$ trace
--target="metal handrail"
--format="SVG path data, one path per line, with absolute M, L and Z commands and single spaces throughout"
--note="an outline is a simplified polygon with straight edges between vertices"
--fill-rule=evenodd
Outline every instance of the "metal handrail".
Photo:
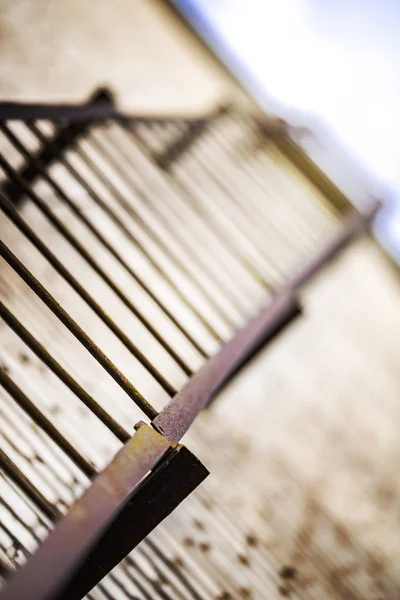
M 133 437 L 102 413 L 100 407 L 46 351 L 22 324 L 15 320 L 7 307 L 1 304 L 1 315 L 42 360 L 105 422 L 112 426 L 125 445 L 102 473 L 86 468 L 88 478 L 93 481 L 87 492 L 74 503 L 68 515 L 48 514 L 56 527 L 33 557 L 13 578 L 0 596 L 1 600 L 20 600 L 29 592 L 32 600 L 74 600 L 83 596 L 196 487 L 207 475 L 207 470 L 189 451 L 178 443 L 200 413 L 232 378 L 259 350 L 272 340 L 301 314 L 302 309 L 299 297 L 303 288 L 329 264 L 346 247 L 370 228 L 380 205 L 376 203 L 365 215 L 351 211 L 345 218 L 340 232 L 312 261 L 275 291 L 271 301 L 210 358 L 204 353 L 207 362 L 198 372 L 191 375 L 188 381 L 178 393 L 153 371 L 172 397 L 159 414 L 124 377 L 92 341 L 4 244 L 0 244 L 2 254 L 21 276 L 145 412 L 152 426 L 141 424 Z M 123 114 L 115 108 L 110 93 L 101 90 L 87 103 L 79 106 L 6 103 L 0 103 L 0 122 L 16 119 L 28 122 L 35 133 L 33 121 L 42 119 L 60 123 L 61 130 L 55 142 L 50 140 L 45 148 L 25 166 L 26 179 L 12 169 L 1 155 L 0 164 L 16 187 L 9 185 L 9 190 L 16 190 L 16 206 L 24 193 L 41 206 L 41 200 L 30 188 L 29 184 L 39 177 L 60 153 L 92 124 L 111 120 L 126 124 L 131 131 L 138 124 L 185 123 L 184 131 L 164 151 L 153 156 L 154 162 L 166 171 L 174 161 L 184 153 L 215 119 L 226 113 L 227 109 L 220 109 L 211 115 L 197 119 Z M 56 269 L 90 305 L 110 328 L 131 348 L 123 333 L 102 310 L 84 288 L 68 274 L 61 263 L 30 229 L 9 201 L 0 196 L 0 207 Z M 44 203 L 43 209 L 58 230 L 62 231 L 99 274 L 103 273 L 92 256 L 79 246 L 74 236 Z M 2 385 L 52 431 L 51 424 L 44 420 L 9 377 L 0 378 Z M 23 476 L 13 464 L 3 463 L 17 479 Z M 74 451 L 63 437 L 58 437 L 73 459 Z M 68 123 L 74 124 L 67 137 L 63 128 Z M 101 234 L 87 221 L 92 231 L 102 241 Z M 78 578 L 76 573 L 85 567 L 85 578 Z M 160 496 L 162 490 L 168 490 L 168 501 Z M 121 265 L 127 266 L 122 256 L 116 255 Z M 157 499 L 158 503 L 149 505 L 149 498 Z

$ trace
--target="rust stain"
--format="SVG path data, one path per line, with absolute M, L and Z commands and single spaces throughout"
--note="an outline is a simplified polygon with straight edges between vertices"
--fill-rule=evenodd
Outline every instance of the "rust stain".
M 249 558 L 243 555 L 239 554 L 237 557 L 238 560 L 240 564 L 246 567 L 250 567 L 250 562 Z

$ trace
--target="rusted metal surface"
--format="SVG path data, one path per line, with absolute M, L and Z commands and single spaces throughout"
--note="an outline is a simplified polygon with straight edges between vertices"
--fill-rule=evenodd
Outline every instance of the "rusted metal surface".
M 273 339 L 275 333 L 281 330 L 300 314 L 300 308 L 294 296 L 282 295 L 278 294 L 269 306 L 262 310 L 259 316 L 255 318 L 229 342 L 225 345 L 217 355 L 209 360 L 205 366 L 198 373 L 193 376 L 180 393 L 178 393 L 153 421 L 153 425 L 165 436 L 173 442 L 178 442 L 188 430 L 199 413 L 211 400 L 220 387 L 227 382 L 232 374 L 245 363 L 248 357 L 254 354 L 255 349 L 260 348 L 264 341 Z
M 145 480 L 121 509 L 118 515 L 87 556 L 80 572 L 76 572 L 75 577 L 71 578 L 63 592 L 56 600 L 79 600 L 118 564 L 168 516 L 208 475 L 208 471 L 200 461 L 183 445 L 172 449 L 169 453 L 154 470 L 152 474 Z
M 169 442 L 145 424 L 139 424 L 137 432 L 121 451 L 116 456 L 110 465 L 101 475 L 97 477 L 89 488 L 79 500 L 73 504 L 69 511 L 19 574 L 11 580 L 2 596 L 6 600 L 19 600 L 30 597 L 34 594 L 35 600 L 51 600 L 59 594 L 71 575 L 84 561 L 87 554 L 133 493 L 136 487 L 172 446 Z

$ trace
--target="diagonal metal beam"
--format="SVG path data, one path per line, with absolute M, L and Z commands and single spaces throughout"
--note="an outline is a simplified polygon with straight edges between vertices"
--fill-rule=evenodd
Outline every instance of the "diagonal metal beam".
M 251 320 L 246 327 L 237 333 L 234 338 L 222 347 L 218 354 L 209 360 L 187 383 L 184 387 L 166 406 L 153 421 L 154 427 L 171 441 L 178 442 L 186 432 L 198 414 L 213 398 L 218 391 L 264 346 L 288 325 L 302 312 L 297 297 L 305 285 L 316 276 L 352 242 L 359 236 L 368 231 L 382 205 L 377 201 L 366 214 L 351 212 L 347 217 L 341 230 L 312 261 L 290 279 L 278 292 L 272 302 L 261 311 L 259 315 Z
M 33 600 L 54 600 L 66 585 L 73 574 L 82 567 L 89 552 L 93 550 L 101 534 L 111 525 L 126 502 L 131 499 L 135 489 L 171 448 L 171 444 L 148 425 L 142 424 L 134 435 L 120 451 L 109 465 L 95 480 L 81 498 L 74 503 L 68 513 L 59 523 L 25 566 L 18 571 L 10 580 L 4 592 L 0 596 L 2 600 L 20 600 L 29 598 Z

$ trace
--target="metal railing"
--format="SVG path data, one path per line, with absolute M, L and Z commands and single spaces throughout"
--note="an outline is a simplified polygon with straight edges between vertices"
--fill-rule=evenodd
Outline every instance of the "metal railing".
M 302 312 L 298 297 L 302 287 L 372 223 L 378 204 L 365 216 L 349 210 L 345 216 L 329 203 L 321 208 L 303 190 L 294 203 L 289 196 L 305 182 L 298 166 L 306 160 L 283 129 L 271 140 L 260 126 L 260 116 L 244 115 L 231 106 L 202 119 L 120 115 L 109 93 L 102 91 L 83 106 L 0 105 L 0 170 L 2 174 L 0 201 L 2 223 L 0 284 L 3 349 L 0 382 L 7 400 L 12 399 L 12 409 L 1 408 L 4 424 L 0 428 L 4 444 L 0 459 L 5 494 L 2 504 L 14 527 L 5 522 L 0 539 L 0 576 L 7 580 L 15 567 L 25 562 L 33 547 L 40 546 L 19 573 L 11 576 L 1 596 L 2 600 L 68 600 L 82 598 L 142 540 L 207 476 L 207 469 L 179 442 L 199 413 L 240 368 Z M 106 467 L 83 447 L 91 429 L 110 440 Z M 84 411 L 85 421 L 73 442 L 66 432 L 70 412 L 62 406 L 73 397 L 77 411 Z M 66 415 L 61 427 L 42 399 L 52 391 Z M 324 187 L 322 175 L 308 165 L 307 184 L 319 196 Z M 33 517 L 26 522 L 7 499 L 15 494 Z M 18 444 L 20 423 L 36 436 L 30 447 Z M 68 501 L 57 467 L 69 472 Z M 298 179 L 286 185 L 285 174 L 289 164 Z M 328 202 L 343 196 L 331 186 L 327 192 Z M 30 360 L 37 361 L 36 374 L 25 375 Z M 322 236 L 332 238 L 319 249 Z

